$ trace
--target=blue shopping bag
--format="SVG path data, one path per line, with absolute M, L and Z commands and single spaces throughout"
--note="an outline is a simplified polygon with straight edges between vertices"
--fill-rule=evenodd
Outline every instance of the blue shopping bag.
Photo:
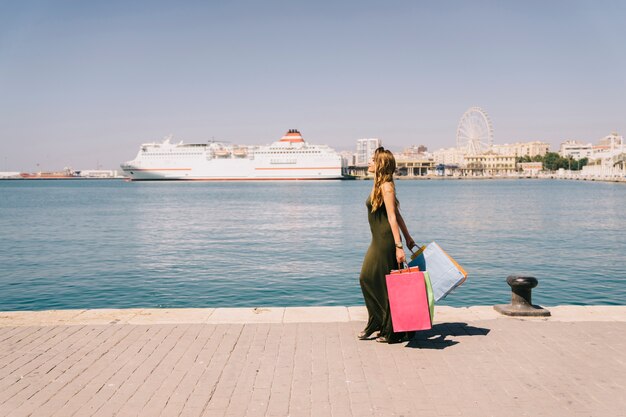
M 465 270 L 452 258 L 435 242 L 431 243 L 417 251 L 413 256 L 409 266 L 413 267 L 416 266 L 422 271 L 427 271 L 429 274 L 433 292 L 434 300 L 438 301 L 444 298 L 453 290 L 464 282 L 467 277 Z

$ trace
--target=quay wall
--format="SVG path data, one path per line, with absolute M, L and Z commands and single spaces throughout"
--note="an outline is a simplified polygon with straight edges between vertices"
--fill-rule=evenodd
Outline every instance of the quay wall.
M 364 306 L 320 306 L 318 307 L 284 307 L 228 308 L 130 309 L 97 309 L 26 311 L 0 312 L 0 327 L 27 326 L 85 325 L 120 324 L 172 324 L 185 323 L 196 324 L 247 323 L 311 323 L 367 321 L 367 313 Z M 552 315 L 545 318 L 524 318 L 525 320 L 562 322 L 595 321 L 626 322 L 626 306 L 582 306 L 563 305 L 548 307 Z M 498 313 L 490 306 L 455 307 L 443 306 L 436 306 L 435 315 L 435 322 L 447 322 L 492 320 L 507 317 Z M 506 318 L 513 321 L 521 318 Z

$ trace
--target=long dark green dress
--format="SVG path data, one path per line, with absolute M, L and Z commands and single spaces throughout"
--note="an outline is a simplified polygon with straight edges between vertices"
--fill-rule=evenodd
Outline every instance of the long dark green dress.
M 380 330 L 380 336 L 385 336 L 390 342 L 397 341 L 405 334 L 393 333 L 385 276 L 393 269 L 398 269 L 394 239 L 384 203 L 373 213 L 370 198 L 366 202 L 368 213 L 368 219 L 372 235 L 372 240 L 364 259 L 360 275 L 360 283 L 369 317 L 365 332 L 370 333 Z

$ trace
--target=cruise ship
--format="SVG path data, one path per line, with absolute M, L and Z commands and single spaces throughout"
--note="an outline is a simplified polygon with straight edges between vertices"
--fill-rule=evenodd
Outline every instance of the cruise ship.
M 342 179 L 342 157 L 330 147 L 323 145 L 314 145 L 305 141 L 297 129 L 290 129 L 281 139 L 267 146 L 235 146 L 217 142 L 201 143 L 171 143 L 171 138 L 167 138 L 161 143 L 148 143 L 142 144 L 138 153 L 134 160 L 121 164 L 125 176 L 134 181 L 143 180 L 202 180 L 206 181 L 229 180 L 315 180 Z

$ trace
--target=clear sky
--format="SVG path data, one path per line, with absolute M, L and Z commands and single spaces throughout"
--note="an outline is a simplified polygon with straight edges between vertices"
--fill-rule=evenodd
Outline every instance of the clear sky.
M 341 150 L 353 149 L 357 138 L 379 136 L 387 147 L 398 150 L 413 144 L 424 144 L 431 150 L 454 145 L 457 125 L 464 110 L 477 105 L 489 112 L 495 130 L 494 143 L 536 140 L 548 141 L 554 150 L 566 138 L 594 142 L 613 131 L 626 135 L 626 2 L 622 1 L 275 1 L 22 1 L 0 0 L 0 171 L 64 168 L 117 168 L 120 162 L 133 158 L 142 142 L 158 140 L 169 134 L 188 142 L 221 140 L 244 144 L 268 144 L 292 128 L 299 128 L 306 140 Z

